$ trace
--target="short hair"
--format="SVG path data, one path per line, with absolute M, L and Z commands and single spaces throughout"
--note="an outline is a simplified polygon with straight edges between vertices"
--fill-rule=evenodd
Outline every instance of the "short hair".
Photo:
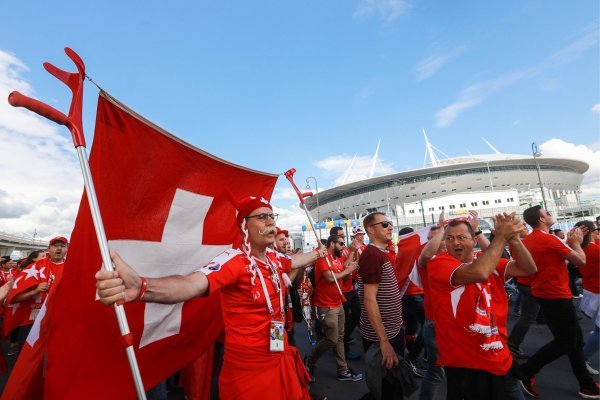
M 430 232 L 431 232 L 441 229 L 441 227 L 437 225 L 432 226 L 430 228 Z
M 399 237 L 400 236 L 413 232 L 414 232 L 414 229 L 410 227 L 405 227 L 401 229 L 400 229 L 398 233 Z
M 542 207 L 540 205 L 536 205 L 527 209 L 523 212 L 523 218 L 527 224 L 531 226 L 533 228 L 537 228 L 539 225 L 539 220 L 541 212 Z
M 366 229 L 370 226 L 377 215 L 381 215 L 385 216 L 386 214 L 382 212 L 372 212 L 365 217 L 363 221 L 363 225 L 365 228 Z
M 473 238 L 475 237 L 475 233 L 472 228 L 469 222 L 459 219 L 452 219 L 448 224 L 446 228 L 460 226 L 461 224 L 466 226 L 471 237 Z
M 325 239 L 320 239 L 321 244 L 325 246 L 327 242 L 327 240 Z
M 557 236 L 558 232 L 562 232 L 562 229 L 554 229 L 553 232 L 555 236 L 556 234 Z
M 590 243 L 591 239 L 591 232 L 595 229 L 596 229 L 595 225 L 592 221 L 586 220 L 582 221 L 580 221 L 575 224 L 575 227 L 585 227 L 589 230 L 588 231 L 585 236 L 584 234 L 583 240 L 580 247 L 584 248 Z
M 343 227 L 335 226 L 331 228 L 329 233 L 331 234 L 329 235 L 337 235 L 337 233 L 339 230 L 343 230 Z
M 329 236 L 326 242 L 326 247 L 329 248 L 330 244 L 333 242 L 338 242 L 340 236 L 333 234 Z

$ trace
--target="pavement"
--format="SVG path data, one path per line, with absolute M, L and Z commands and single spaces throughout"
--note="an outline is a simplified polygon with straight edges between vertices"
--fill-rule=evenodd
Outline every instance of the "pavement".
M 542 400 L 561 400 L 578 399 L 578 384 L 571 371 L 567 356 L 564 356 L 545 367 L 537 377 L 536 386 Z M 342 399 L 347 400 L 360 399 L 369 392 L 364 381 L 354 382 L 341 382 L 336 379 L 336 370 L 334 354 L 330 353 L 323 356 L 318 364 L 316 374 L 316 381 L 311 387 L 311 391 L 327 397 L 328 400 Z M 552 337 L 547 325 L 534 324 L 530 329 L 521 347 L 528 354 L 532 354 L 549 341 Z M 308 354 L 312 348 L 307 339 L 305 323 L 298 323 L 296 327 L 296 339 L 298 347 L 303 355 Z M 353 334 L 356 342 L 351 349 L 361 355 L 361 360 L 353 361 L 348 361 L 349 367 L 358 372 L 364 372 L 362 347 L 357 328 Z M 583 315 L 580 321 L 585 340 L 593 328 L 593 323 Z M 169 391 L 168 400 L 181 400 L 186 399 L 181 388 L 174 388 Z M 7 356 L 8 343 L 4 340 L 2 347 L 6 359 L 11 370 L 18 356 Z M 0 389 L 3 389 L 8 378 L 8 374 L 0 374 Z M 511 313 L 509 317 L 509 330 L 518 318 Z M 595 370 L 599 368 L 598 353 L 591 362 Z M 418 399 L 418 391 L 408 399 Z M 440 399 L 445 398 L 445 386 Z M 574 299 L 577 309 L 580 300 Z

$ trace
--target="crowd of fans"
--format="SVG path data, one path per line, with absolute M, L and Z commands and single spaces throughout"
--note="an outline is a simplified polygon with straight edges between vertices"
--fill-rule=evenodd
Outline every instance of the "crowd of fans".
M 354 227 L 348 239 L 345 227 L 334 227 L 312 252 L 294 251 L 287 231 L 277 227 L 271 205 L 263 199 L 250 198 L 239 201 L 237 222 L 243 237 L 242 248 L 229 250 L 195 273 L 181 277 L 147 278 L 140 276 L 114 252 L 115 272 L 99 271 L 96 276 L 99 299 L 105 304 L 134 301 L 175 303 L 219 291 L 225 325 L 225 352 L 219 379 L 220 398 L 324 399 L 309 389 L 321 374 L 334 374 L 339 381 L 365 381 L 370 393 L 365 398 L 388 399 L 404 398 L 419 390 L 419 399 L 437 399 L 445 382 L 447 399 L 520 399 L 537 396 L 536 376 L 543 380 L 543 367 L 566 353 L 579 384 L 578 395 L 583 398 L 600 398 L 599 390 L 590 361 L 598 352 L 600 317 L 600 219 L 579 222 L 567 233 L 550 229 L 556 223 L 548 211 L 537 205 L 526 210 L 521 218 L 514 214 L 498 214 L 489 238 L 479 229 L 477 213 L 471 212 L 467 217 L 446 220 L 442 212 L 438 224 L 429 228 L 426 241 L 411 249 L 392 242 L 393 225 L 384 213 L 374 212 L 365 217 L 360 227 Z M 32 252 L 27 259 L 15 261 L 5 256 L 1 262 L 0 298 L 7 309 L 18 306 L 28 311 L 4 336 L 10 339 L 9 356 L 16 355 L 52 283 L 61 272 L 69 242 L 60 236 L 51 240 L 48 252 Z M 530 357 L 520 348 L 531 324 L 542 316 L 553 338 Z M 306 323 L 313 349 L 302 358 L 296 346 L 295 323 Z M 519 318 L 510 333 L 507 326 L 509 306 L 505 285 L 511 281 L 519 291 L 514 306 Z M 580 311 L 594 321 L 594 330 L 587 338 L 582 334 L 573 298 L 581 298 Z M 337 369 L 329 372 L 319 369 L 319 359 L 333 355 Z M 361 372 L 350 368 L 346 360 L 357 360 L 364 356 Z M 400 240 L 418 234 L 408 227 L 399 231 Z M 23 284 L 35 273 L 38 284 Z M 579 276 L 582 281 L 582 294 L 574 282 Z M 355 341 L 357 327 L 362 343 Z M 354 346 L 362 346 L 361 355 Z

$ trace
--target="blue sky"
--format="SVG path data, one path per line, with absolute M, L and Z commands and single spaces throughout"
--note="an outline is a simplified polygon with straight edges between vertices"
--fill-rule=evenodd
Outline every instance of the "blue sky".
M 364 175 L 379 139 L 383 140 L 376 175 L 422 167 L 425 147 L 421 129 L 425 128 L 433 144 L 450 156 L 490 153 L 481 136 L 505 153 L 530 154 L 532 141 L 539 143 L 546 154 L 591 158 L 593 165 L 585 181 L 589 196 L 600 196 L 595 159 L 600 159 L 599 2 L 506 1 L 497 3 L 469 1 L 400 1 L 361 0 L 317 2 L 115 2 L 3 2 L 0 6 L 0 52 L 5 55 L 2 70 L 5 92 L 11 84 L 24 85 L 30 94 L 66 112 L 70 100 L 65 89 L 40 66 L 46 60 L 60 67 L 73 68 L 61 48 L 71 46 L 85 60 L 88 74 L 111 94 L 156 123 L 193 144 L 230 161 L 264 171 L 280 173 L 295 166 L 299 180 L 315 175 L 321 187 L 332 187 L 354 155 L 358 156 L 356 176 Z M 16 181 L 0 191 L 0 205 L 15 212 L 0 214 L 0 231 L 27 232 L 42 224 L 45 235 L 68 229 L 69 221 L 56 228 L 30 218 L 36 198 Z M 4 147 L 17 138 L 12 110 L 0 105 L 0 133 Z M 71 210 L 60 218 L 74 218 L 73 196 L 80 183 L 74 175 L 66 196 L 56 196 L 54 212 Z M 88 84 L 84 106 L 86 135 L 92 138 L 97 90 Z M 294 226 L 294 203 L 289 197 L 287 182 L 282 179 L 275 199 Z M 67 144 L 57 138 L 66 161 L 64 169 L 73 167 Z M 68 138 L 66 130 L 48 126 L 48 136 Z M 9 160 L 0 167 L 31 178 Z

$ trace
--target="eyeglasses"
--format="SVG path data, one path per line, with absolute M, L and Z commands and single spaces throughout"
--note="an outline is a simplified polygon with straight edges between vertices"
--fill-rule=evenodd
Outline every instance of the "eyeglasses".
M 262 222 L 265 222 L 269 218 L 276 222 L 278 215 L 279 214 L 267 213 L 263 213 L 259 214 L 250 216 L 247 216 L 246 219 L 247 220 L 251 218 L 255 218 Z
M 369 227 L 372 227 L 380 224 L 384 229 L 385 229 L 394 225 L 393 224 L 391 221 L 383 221 L 369 225 Z

